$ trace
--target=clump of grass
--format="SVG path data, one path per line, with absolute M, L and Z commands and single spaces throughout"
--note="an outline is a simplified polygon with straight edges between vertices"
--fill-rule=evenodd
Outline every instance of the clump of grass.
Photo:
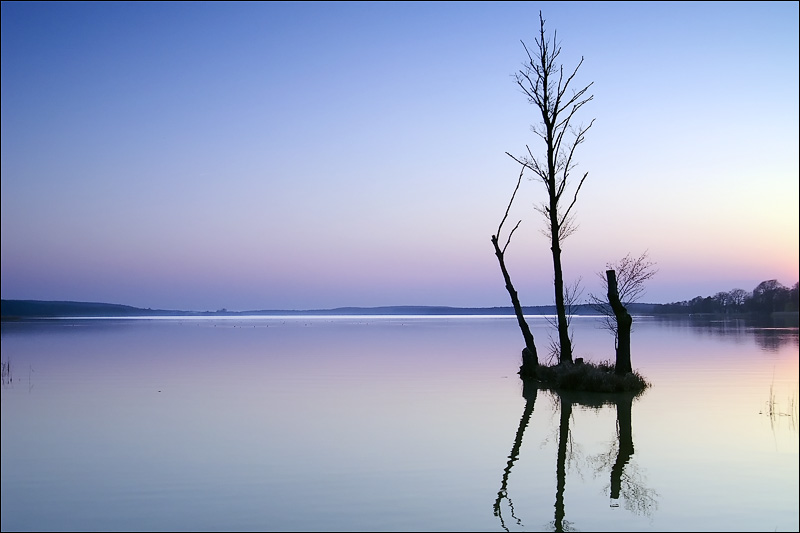
M 790 421 L 792 427 L 796 427 L 798 415 L 798 405 L 794 396 L 789 397 L 787 400 L 787 407 L 780 406 L 774 392 L 774 382 L 770 387 L 769 399 L 765 403 L 765 408 L 758 413 L 761 414 L 765 414 L 774 422 L 779 417 L 789 417 Z
M 603 361 L 598 363 L 590 362 L 584 362 L 579 359 L 574 363 L 561 363 L 549 366 L 545 365 L 540 365 L 532 372 L 520 375 L 524 378 L 533 378 L 549 388 L 578 391 L 607 393 L 624 392 L 641 392 L 651 385 L 636 371 L 619 376 L 615 372 L 615 365 L 609 361 Z

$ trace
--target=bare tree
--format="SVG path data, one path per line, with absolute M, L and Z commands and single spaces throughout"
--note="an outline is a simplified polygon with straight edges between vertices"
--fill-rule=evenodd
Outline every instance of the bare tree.
M 655 263 L 649 259 L 649 252 L 645 251 L 638 257 L 634 258 L 629 254 L 617 263 L 607 263 L 606 273 L 598 273 L 604 286 L 605 300 L 590 293 L 590 305 L 601 314 L 604 327 L 613 333 L 615 338 L 616 361 L 615 370 L 616 374 L 623 374 L 632 371 L 630 360 L 630 336 L 633 320 L 627 310 L 628 305 L 637 301 L 643 294 L 645 290 L 645 283 L 659 271 L 655 267 Z
M 658 271 L 656 264 L 649 259 L 649 251 L 645 251 L 639 256 L 635 258 L 628 254 L 622 259 L 615 263 L 607 263 L 605 271 L 596 273 L 602 284 L 602 298 L 592 293 L 589 296 L 589 303 L 601 316 L 603 328 L 609 330 L 617 339 L 617 321 L 607 299 L 608 287 L 606 270 L 615 270 L 617 282 L 619 298 L 623 306 L 627 306 L 638 301 L 645 291 L 645 283 L 655 275 Z
M 544 157 L 535 157 L 530 147 L 526 146 L 527 154 L 519 158 L 506 153 L 535 174 L 544 184 L 548 194 L 548 200 L 536 209 L 546 217 L 546 234 L 550 239 L 554 270 L 554 286 L 559 338 L 560 362 L 572 362 L 572 350 L 566 309 L 561 258 L 561 243 L 577 229 L 572 210 L 576 202 L 578 194 L 588 174 L 583 175 L 575 188 L 570 202 L 568 190 L 570 174 L 576 165 L 574 159 L 575 151 L 592 125 L 594 120 L 587 126 L 573 126 L 573 120 L 578 110 L 594 98 L 585 94 L 592 83 L 576 91 L 570 87 L 583 61 L 583 57 L 571 74 L 564 72 L 564 66 L 557 63 L 561 50 L 555 31 L 551 40 L 546 36 L 544 20 L 540 11 L 540 25 L 539 36 L 535 40 L 537 49 L 533 55 L 523 41 L 528 60 L 515 75 L 516 82 L 528 98 L 529 102 L 537 107 L 542 121 L 532 126 L 532 131 L 544 141 Z
M 509 233 L 506 242 L 501 248 L 498 242 L 499 237 L 523 178 L 525 167 L 523 166 L 520 171 L 519 178 L 504 215 L 495 234 L 490 237 L 498 260 L 505 283 L 506 288 L 510 296 L 517 320 L 523 336 L 525 344 L 522 354 L 522 364 L 520 370 L 520 375 L 535 375 L 538 364 L 538 357 L 533 335 L 525 319 L 519 299 L 505 264 L 505 253 L 514 232 L 520 226 L 520 220 Z

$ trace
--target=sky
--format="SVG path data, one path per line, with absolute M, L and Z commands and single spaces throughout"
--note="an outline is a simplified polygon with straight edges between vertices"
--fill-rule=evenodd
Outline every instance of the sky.
M 798 280 L 798 130 L 798 2 L 114 2 L 3 2 L 1 19 L 2 251 L 1 298 L 106 302 L 153 309 L 208 310 L 316 309 L 385 305 L 510 306 L 510 300 L 491 243 L 516 184 L 520 168 L 508 154 L 542 153 L 543 142 L 532 133 L 537 111 L 513 81 L 537 35 L 540 9 L 549 35 L 556 31 L 564 69 L 571 70 L 584 58 L 573 83 L 594 96 L 576 115 L 577 125 L 596 120 L 576 152 L 575 180 L 589 172 L 574 208 L 578 230 L 561 245 L 565 280 L 583 286 L 583 295 L 603 294 L 599 275 L 608 263 L 646 252 L 659 269 L 640 301 L 666 304 L 739 288 L 749 291 L 770 278 L 792 287 Z M 524 179 L 500 239 L 521 219 L 505 257 L 523 305 L 547 305 L 554 302 L 552 258 L 538 206 L 547 196 L 542 182 Z

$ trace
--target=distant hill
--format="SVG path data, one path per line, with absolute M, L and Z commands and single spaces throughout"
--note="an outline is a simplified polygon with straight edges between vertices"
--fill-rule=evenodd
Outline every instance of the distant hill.
M 10 300 L 2 299 L 0 303 L 0 313 L 3 319 L 22 318 L 93 317 L 172 316 L 226 316 L 261 315 L 266 316 L 285 315 L 514 315 L 513 307 L 477 307 L 473 308 L 438 306 L 392 306 L 370 307 L 342 307 L 330 309 L 302 310 L 257 310 L 236 312 L 224 310 L 199 312 L 191 311 L 144 309 L 125 305 L 89 302 L 26 300 Z M 526 315 L 555 315 L 555 305 L 548 306 L 524 306 L 523 310 Z M 633 314 L 646 314 L 654 311 L 659 304 L 631 304 L 628 310 Z M 597 315 L 596 311 L 586 304 L 575 308 L 575 315 Z
M 143 309 L 125 305 L 90 302 L 56 301 L 22 300 L 8 300 L 2 299 L 0 303 L 0 314 L 3 318 L 14 317 L 32 317 L 41 318 L 64 317 L 77 317 L 82 316 L 91 317 L 160 316 L 181 315 L 186 313 L 178 311 Z

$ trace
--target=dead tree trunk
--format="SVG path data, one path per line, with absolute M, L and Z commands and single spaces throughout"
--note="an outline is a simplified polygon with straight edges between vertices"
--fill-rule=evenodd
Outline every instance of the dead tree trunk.
M 630 345 L 631 331 L 633 319 L 619 298 L 616 274 L 615 270 L 607 270 L 606 273 L 608 289 L 608 300 L 617 321 L 616 359 L 615 370 L 615 374 L 622 375 L 632 372 Z
M 569 323 L 567 316 L 564 294 L 564 286 L 561 259 L 561 251 L 556 229 L 553 233 L 551 250 L 552 252 L 554 268 L 554 278 L 555 300 L 557 315 L 557 323 L 559 339 L 559 363 L 573 363 L 571 339 L 569 333 Z
M 535 376 L 538 368 L 538 358 L 533 335 L 524 317 L 521 304 L 506 267 L 504 259 L 504 254 L 514 233 L 519 226 L 521 221 L 511 230 L 503 247 L 499 246 L 498 239 L 520 186 L 526 166 L 522 165 L 516 186 L 510 200 L 504 215 L 498 227 L 497 233 L 491 236 L 491 241 L 500 265 L 506 288 L 510 296 L 517 320 L 525 342 L 525 347 L 522 351 L 522 364 L 518 373 L 522 376 Z
M 522 307 L 519 300 L 517 292 L 514 287 L 504 261 L 504 251 L 499 247 L 497 235 L 492 235 L 491 240 L 495 250 L 495 255 L 497 256 L 505 283 L 505 286 L 510 296 L 516 317 L 524 339 L 525 347 L 522 352 L 522 363 L 519 374 L 523 376 L 527 375 L 531 376 L 535 374 L 538 367 L 538 357 L 533 335 L 524 317 Z

